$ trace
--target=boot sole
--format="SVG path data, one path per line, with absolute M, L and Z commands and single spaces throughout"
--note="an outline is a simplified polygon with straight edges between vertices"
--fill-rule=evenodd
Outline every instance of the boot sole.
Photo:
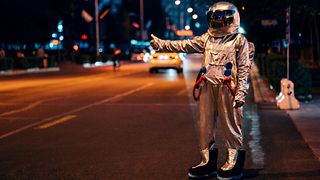
M 243 174 L 241 172 L 241 174 L 237 176 L 227 177 L 222 177 L 218 175 L 217 176 L 218 179 L 221 180 L 238 180 L 243 178 Z
M 218 174 L 217 173 L 215 170 L 214 172 L 207 174 L 206 174 L 199 176 L 188 173 L 189 179 L 202 179 L 214 177 Z

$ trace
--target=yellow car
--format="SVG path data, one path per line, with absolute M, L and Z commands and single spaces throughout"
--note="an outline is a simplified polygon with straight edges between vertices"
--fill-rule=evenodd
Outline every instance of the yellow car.
M 159 69 L 176 69 L 178 73 L 182 73 L 183 69 L 183 62 L 178 53 L 172 53 L 159 52 L 152 54 L 150 57 L 150 66 L 149 71 L 150 73 L 154 73 L 158 72 Z

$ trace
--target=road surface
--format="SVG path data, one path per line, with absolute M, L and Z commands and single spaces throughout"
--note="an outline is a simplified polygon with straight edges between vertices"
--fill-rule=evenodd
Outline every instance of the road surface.
M 175 71 L 171 70 L 162 71 L 157 74 L 149 74 L 148 64 L 128 64 L 115 71 L 110 66 L 104 67 L 85 69 L 71 65 L 64 67 L 58 72 L 0 77 L 0 179 L 188 179 L 187 172 L 190 166 L 199 162 L 199 158 L 196 133 L 194 126 L 196 114 L 196 102 L 192 99 L 191 90 L 197 71 L 200 67 L 199 62 L 202 56 L 191 56 L 184 64 L 184 73 L 178 75 Z M 252 102 L 252 90 L 245 106 L 244 132 L 245 138 L 245 147 L 247 151 L 247 159 L 245 167 L 245 178 L 252 179 L 320 179 L 320 165 L 286 114 L 274 109 L 265 110 Z M 219 166 L 223 163 L 225 156 L 224 144 L 222 139 L 217 142 L 219 149 Z M 220 130 L 217 135 L 220 139 Z

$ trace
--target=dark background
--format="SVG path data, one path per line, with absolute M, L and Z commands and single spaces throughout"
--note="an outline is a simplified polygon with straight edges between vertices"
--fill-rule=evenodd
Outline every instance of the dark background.
M 63 19 L 64 25 L 65 48 L 70 48 L 75 40 L 79 40 L 82 34 L 88 34 L 88 40 L 94 44 L 94 22 L 86 23 L 81 16 L 81 11 L 84 9 L 93 15 L 93 0 L 86 1 L 82 0 L 35 0 L 31 1 L 15 0 L 2 0 L 0 3 L 0 20 L 1 24 L 0 33 L 0 43 L 46 43 L 50 40 L 52 31 L 54 30 L 59 19 Z M 287 7 L 291 6 L 291 32 L 292 42 L 300 47 L 319 46 L 319 24 L 320 14 L 319 1 L 315 0 L 299 1 L 298 0 L 274 1 L 262 0 L 258 3 L 254 0 L 235 0 L 230 2 L 234 3 L 238 8 L 240 12 L 242 25 L 247 31 L 246 35 L 250 41 L 255 42 L 258 50 L 264 50 L 270 47 L 273 47 L 275 43 L 281 43 L 285 36 L 285 12 Z M 139 29 L 132 26 L 133 22 L 140 23 L 139 14 L 139 0 L 122 0 L 118 6 L 116 12 L 108 14 L 100 23 L 101 29 L 101 38 L 106 44 L 113 43 L 127 43 L 132 39 L 136 39 L 139 35 Z M 145 23 L 150 20 L 153 21 L 148 33 L 153 33 L 163 37 L 166 30 L 165 19 L 165 12 L 161 5 L 161 0 L 155 0 L 149 1 L 145 0 Z M 196 7 L 205 13 L 206 9 L 216 1 L 208 0 L 189 0 L 191 6 Z M 261 19 L 277 19 L 278 25 L 271 27 L 265 27 L 261 26 Z M 203 24 L 196 35 L 198 35 L 206 31 L 207 24 Z M 110 4 L 107 3 L 103 9 L 110 8 Z M 245 7 L 244 11 L 241 7 Z M 200 21 L 205 23 L 205 20 Z

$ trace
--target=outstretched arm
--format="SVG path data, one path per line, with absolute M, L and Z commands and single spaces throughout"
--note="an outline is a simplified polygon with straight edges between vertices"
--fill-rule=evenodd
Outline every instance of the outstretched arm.
M 151 43 L 152 47 L 157 51 L 168 52 L 174 52 L 181 53 L 179 52 L 192 53 L 200 53 L 204 52 L 204 49 L 205 43 L 208 38 L 209 37 L 207 33 L 200 36 L 196 36 L 196 37 L 190 40 L 164 40 L 160 39 L 152 34 L 151 35 L 152 38 Z

